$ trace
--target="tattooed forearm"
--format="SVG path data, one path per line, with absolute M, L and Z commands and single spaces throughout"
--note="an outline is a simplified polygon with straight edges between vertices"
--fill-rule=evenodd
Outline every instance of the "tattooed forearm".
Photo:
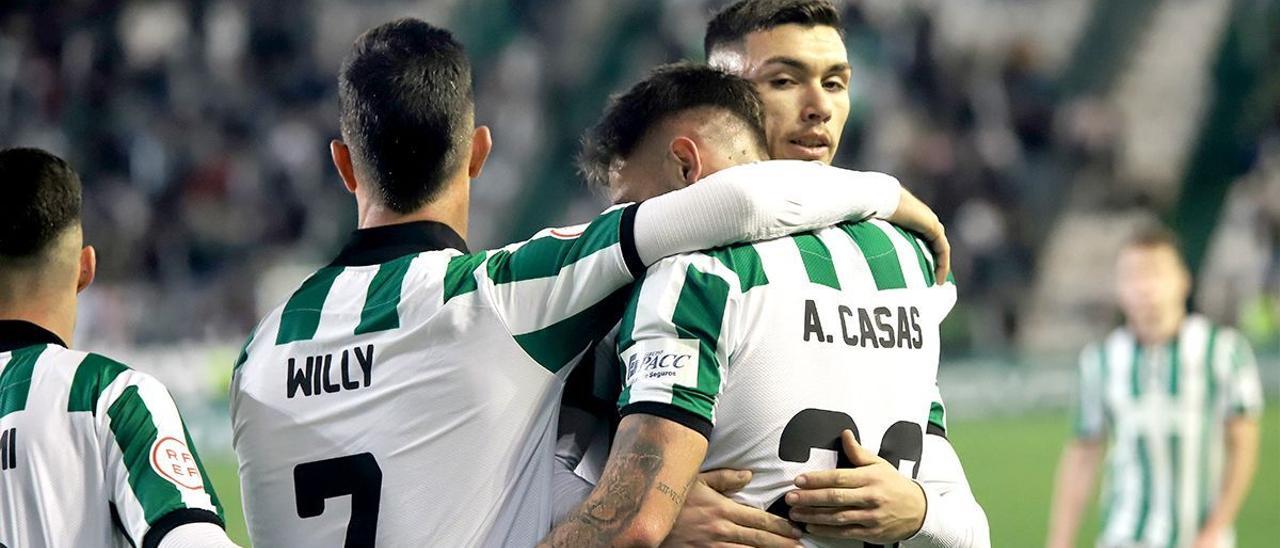
M 662 465 L 661 448 L 652 443 L 637 441 L 626 454 L 612 455 L 596 490 L 567 520 L 554 530 L 546 545 L 557 547 L 606 546 L 629 526 L 639 512 L 644 494 L 651 488 Z
M 594 491 L 571 515 L 555 528 L 541 546 L 560 547 L 609 546 L 625 539 L 628 530 L 640 515 L 647 495 L 653 490 L 679 508 L 683 504 L 688 485 L 683 489 L 674 488 L 657 479 L 666 463 L 662 436 L 637 426 L 632 428 L 624 428 L 618 432 L 615 453 L 611 455 L 602 477 Z
M 683 505 L 685 497 L 686 490 L 677 491 L 665 483 L 659 482 L 655 489 L 656 491 L 665 495 L 669 498 L 678 506 Z

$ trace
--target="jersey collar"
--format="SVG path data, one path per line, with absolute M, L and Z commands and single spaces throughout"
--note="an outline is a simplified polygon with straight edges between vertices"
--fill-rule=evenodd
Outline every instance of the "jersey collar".
M 21 320 L 0 320 L 0 352 L 3 352 L 40 344 L 54 344 L 64 347 L 68 346 L 58 336 L 34 323 Z
M 431 221 L 416 221 L 354 230 L 344 247 L 330 265 L 335 266 L 367 266 L 385 263 L 402 256 L 435 250 L 454 249 L 467 253 L 466 243 L 453 229 L 442 223 Z

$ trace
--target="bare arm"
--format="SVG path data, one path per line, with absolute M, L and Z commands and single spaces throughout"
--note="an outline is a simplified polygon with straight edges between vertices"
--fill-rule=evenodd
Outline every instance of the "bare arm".
M 622 419 L 603 477 L 587 499 L 538 546 L 548 547 L 629 546 L 658 546 L 671 530 L 689 489 L 695 480 L 707 450 L 707 440 L 694 430 L 667 419 L 645 414 L 632 414 Z
M 1245 416 L 1238 416 L 1228 420 L 1226 431 L 1226 465 L 1224 471 L 1222 490 L 1217 503 L 1211 511 L 1199 535 L 1196 546 L 1215 546 L 1224 531 L 1232 526 L 1250 488 L 1256 467 L 1260 434 L 1260 426 L 1257 419 Z
M 1079 527 L 1084 513 L 1094 489 L 1105 448 L 1101 439 L 1077 439 L 1068 443 L 1061 456 L 1056 477 L 1047 544 L 1050 548 L 1064 548 L 1074 546 Z

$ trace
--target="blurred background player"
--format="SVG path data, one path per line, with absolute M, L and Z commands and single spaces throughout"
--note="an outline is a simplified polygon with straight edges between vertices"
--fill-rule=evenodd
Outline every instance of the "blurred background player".
M 988 545 L 985 516 L 971 495 L 955 452 L 928 423 L 935 392 L 939 345 L 936 328 L 955 303 L 955 285 L 937 285 L 922 242 L 887 223 L 845 223 L 813 233 L 678 256 L 659 263 L 635 286 L 617 338 L 624 386 L 617 387 L 621 418 L 606 467 L 589 498 L 563 521 L 545 543 L 552 546 L 685 544 L 666 538 L 701 467 L 751 470 L 754 478 L 733 498 L 785 518 L 824 517 L 849 529 L 845 538 L 891 543 L 918 535 L 920 541 L 960 547 Z M 765 130 L 759 100 L 749 82 L 714 68 L 678 64 L 664 66 L 612 102 L 584 145 L 583 171 L 640 200 L 695 183 L 700 178 L 764 154 Z M 792 511 L 794 480 L 804 472 L 830 473 L 838 462 L 828 454 L 811 457 L 810 448 L 849 452 L 838 461 L 846 469 L 835 489 L 825 489 L 805 507 Z M 863 443 L 879 451 L 880 457 L 840 440 L 845 427 L 861 433 Z M 805 544 L 825 546 L 848 543 L 806 537 Z M 627 182 L 656 178 L 666 183 L 641 187 Z
M 1259 421 L 1264 401 L 1256 362 L 1249 344 L 1236 330 L 1217 325 L 1199 314 L 1188 314 L 1186 304 L 1193 283 L 1172 234 L 1160 226 L 1140 230 L 1122 249 L 1117 260 L 1116 292 L 1125 323 L 1104 339 L 1085 348 L 1080 357 L 1080 394 L 1075 439 L 1069 442 L 1060 459 L 1047 544 L 1054 548 L 1075 546 L 1077 533 L 1105 456 L 1106 468 L 1102 491 L 1104 514 L 1098 546 L 1227 548 L 1235 544 L 1233 526 L 1252 481 L 1258 459 Z
M 358 228 L 330 264 L 314 273 L 258 325 L 237 362 L 231 388 L 232 421 L 249 532 L 256 545 L 421 545 L 501 546 L 534 544 L 550 527 L 550 461 L 557 405 L 564 380 L 582 355 L 620 318 L 626 287 L 648 264 L 673 253 L 784 234 L 869 215 L 914 219 L 925 233 L 941 234 L 935 216 L 917 201 L 905 200 L 896 181 L 882 174 L 862 174 L 810 163 L 761 163 L 723 172 L 717 180 L 640 204 L 611 208 L 588 225 L 540 231 L 533 239 L 496 250 L 467 253 L 470 181 L 478 176 L 493 143 L 487 127 L 475 126 L 470 61 L 448 31 L 408 17 L 375 27 L 358 38 L 339 75 L 343 140 L 331 142 L 332 161 L 357 204 Z M 327 510 L 326 499 L 350 494 L 351 511 Z M 771 185 L 782 173 L 798 174 L 792 185 Z
M 0 545 L 12 547 L 47 546 L 235 547 L 223 530 L 223 511 L 173 399 L 158 380 L 98 354 L 68 349 L 77 319 L 77 297 L 94 279 L 96 262 L 95 248 L 83 244 L 81 224 L 81 184 L 78 176 L 64 160 L 36 148 L 0 149 Z

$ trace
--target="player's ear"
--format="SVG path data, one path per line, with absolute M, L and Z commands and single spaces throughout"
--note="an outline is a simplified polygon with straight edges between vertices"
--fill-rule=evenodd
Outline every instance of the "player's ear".
M 468 174 L 469 178 L 474 179 L 480 175 L 483 167 L 492 149 L 493 143 L 490 129 L 486 126 L 481 125 L 476 127 L 473 134 L 468 169 Z
M 692 184 L 701 178 L 704 167 L 696 144 L 690 138 L 681 136 L 673 139 L 670 145 L 670 157 L 680 169 L 679 177 L 684 181 L 686 186 Z
M 355 174 L 349 147 L 342 140 L 335 139 L 330 142 L 331 155 L 334 165 L 343 181 L 345 187 L 350 193 L 355 194 L 358 184 Z
M 81 292 L 91 284 L 96 275 L 96 252 L 93 246 L 87 245 L 81 249 L 79 257 L 79 273 L 77 283 L 77 293 Z

